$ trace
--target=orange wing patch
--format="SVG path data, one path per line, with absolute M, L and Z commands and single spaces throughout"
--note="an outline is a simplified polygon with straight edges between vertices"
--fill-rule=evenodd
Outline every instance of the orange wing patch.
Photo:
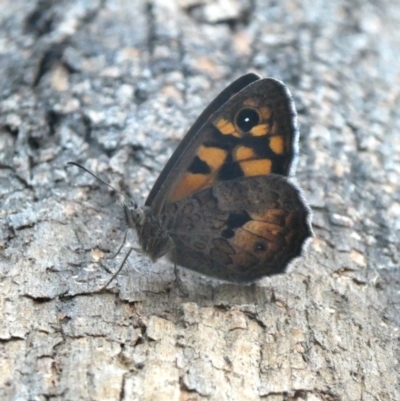
M 270 131 L 270 128 L 268 124 L 258 124 L 260 125 L 256 125 L 250 132 L 251 135 L 254 136 L 261 136 L 268 135 Z
M 280 241 L 266 230 L 266 236 L 261 236 L 251 232 L 242 227 L 236 230 L 234 238 L 228 240 L 237 250 L 238 255 L 244 254 L 242 257 L 246 256 L 255 258 L 254 263 L 259 263 L 260 261 L 269 262 L 273 260 L 274 256 L 282 247 L 282 241 Z
M 252 148 L 244 146 L 239 146 L 234 149 L 233 154 L 233 158 L 235 161 L 250 160 L 256 157 L 256 154 Z
M 201 172 L 191 171 L 187 173 L 181 178 L 168 197 L 168 202 L 175 202 L 187 197 L 203 188 L 213 185 L 216 181 L 216 172 L 224 163 L 227 156 L 227 151 L 219 148 L 213 147 L 200 146 L 197 152 L 196 156 L 201 163 L 203 163 L 203 167 L 206 171 L 202 173 Z
M 233 160 L 238 161 L 241 169 L 245 176 L 253 176 L 271 174 L 272 161 L 268 159 L 260 159 L 255 152 L 251 147 L 239 146 L 233 150 Z
M 236 130 L 235 126 L 229 121 L 222 118 L 216 123 L 216 128 L 224 135 L 232 135 L 236 137 L 240 137 L 239 133 Z
M 227 151 L 224 150 L 219 148 L 213 147 L 209 147 L 201 146 L 197 152 L 197 156 L 210 167 L 212 171 L 219 169 L 224 162 L 227 155 Z
M 210 185 L 214 182 L 209 182 L 210 176 L 201 174 L 188 173 L 180 180 L 178 184 L 170 194 L 169 193 L 168 200 L 170 202 L 175 202 L 185 198 L 196 192 L 200 188 L 202 188 Z
M 252 219 L 236 230 L 233 238 L 227 241 L 238 250 L 238 258 L 255 258 L 257 263 L 264 262 L 271 262 L 276 254 L 288 240 L 286 236 L 286 221 L 287 213 L 279 209 L 267 209 L 265 213 L 257 214 L 250 214 Z
M 276 135 L 277 136 L 272 136 L 269 141 L 269 145 L 271 149 L 275 154 L 279 154 L 279 155 L 283 154 L 285 149 L 284 144 L 284 140 L 282 136 Z
M 266 175 L 271 173 L 272 163 L 273 162 L 269 159 L 258 159 L 254 160 L 249 160 L 241 162 L 239 164 L 245 176 L 251 176 Z

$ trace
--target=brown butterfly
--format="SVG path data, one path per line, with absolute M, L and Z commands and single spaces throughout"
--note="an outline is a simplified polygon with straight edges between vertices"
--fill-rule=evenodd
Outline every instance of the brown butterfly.
M 282 273 L 293 259 L 300 256 L 306 240 L 312 236 L 309 209 L 299 189 L 286 178 L 293 173 L 293 166 L 297 153 L 298 133 L 295 108 L 290 93 L 282 82 L 250 73 L 236 80 L 214 99 L 192 126 L 164 168 L 151 191 L 143 207 L 124 205 L 125 216 L 129 227 L 136 229 L 141 249 L 154 261 L 166 254 L 176 264 L 205 275 L 232 282 L 250 282 L 266 276 Z

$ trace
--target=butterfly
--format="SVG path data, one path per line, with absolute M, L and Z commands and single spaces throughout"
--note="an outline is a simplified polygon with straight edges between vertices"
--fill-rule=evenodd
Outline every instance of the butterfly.
M 165 255 L 175 264 L 208 276 L 231 282 L 251 282 L 263 277 L 283 273 L 292 260 L 300 256 L 307 241 L 312 235 L 310 210 L 299 188 L 287 179 L 294 173 L 294 164 L 297 154 L 298 133 L 296 112 L 292 98 L 286 86 L 281 81 L 249 73 L 234 81 L 214 99 L 193 124 L 165 166 L 151 190 L 143 207 L 139 207 L 136 202 L 124 205 L 124 213 L 128 227 L 135 229 L 141 249 L 154 261 Z

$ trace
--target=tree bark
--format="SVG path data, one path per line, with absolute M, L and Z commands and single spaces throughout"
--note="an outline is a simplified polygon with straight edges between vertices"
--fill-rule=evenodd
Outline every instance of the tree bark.
M 8 400 L 342 400 L 399 400 L 400 239 L 400 62 L 400 6 L 389 1 L 364 2 L 339 0 L 327 2 L 241 0 L 39 1 L 3 0 L 0 4 L 0 215 L 1 221 L 0 254 L 0 400 Z M 180 268 L 181 289 L 176 282 L 172 264 L 163 259 L 153 265 L 145 256 L 132 252 L 120 275 L 103 291 L 97 291 L 117 268 L 134 237 L 128 234 L 128 242 L 119 256 L 110 258 L 120 245 L 126 229 L 116 193 L 75 167 L 65 167 L 68 161 L 78 161 L 112 184 L 142 201 L 187 128 L 220 90 L 249 70 L 284 81 L 293 94 L 299 116 L 300 142 L 297 178 L 313 210 L 314 237 L 303 257 L 295 262 L 286 274 L 267 278 L 253 285 L 236 285 L 213 280 Z

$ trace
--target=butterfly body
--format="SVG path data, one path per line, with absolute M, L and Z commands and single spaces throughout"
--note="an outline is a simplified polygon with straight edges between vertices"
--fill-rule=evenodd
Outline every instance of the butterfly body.
M 219 95 L 201 115 L 184 138 L 158 178 L 142 209 L 125 207 L 126 218 L 129 226 L 137 230 L 139 243 L 153 261 L 166 254 L 174 263 L 208 276 L 235 282 L 250 282 L 265 276 L 282 273 L 293 259 L 301 255 L 305 242 L 312 234 L 309 209 L 300 190 L 286 178 L 293 173 L 293 166 L 297 152 L 297 140 L 298 134 L 295 109 L 289 93 L 282 83 L 273 79 L 262 79 L 256 74 L 247 74 L 233 83 Z

